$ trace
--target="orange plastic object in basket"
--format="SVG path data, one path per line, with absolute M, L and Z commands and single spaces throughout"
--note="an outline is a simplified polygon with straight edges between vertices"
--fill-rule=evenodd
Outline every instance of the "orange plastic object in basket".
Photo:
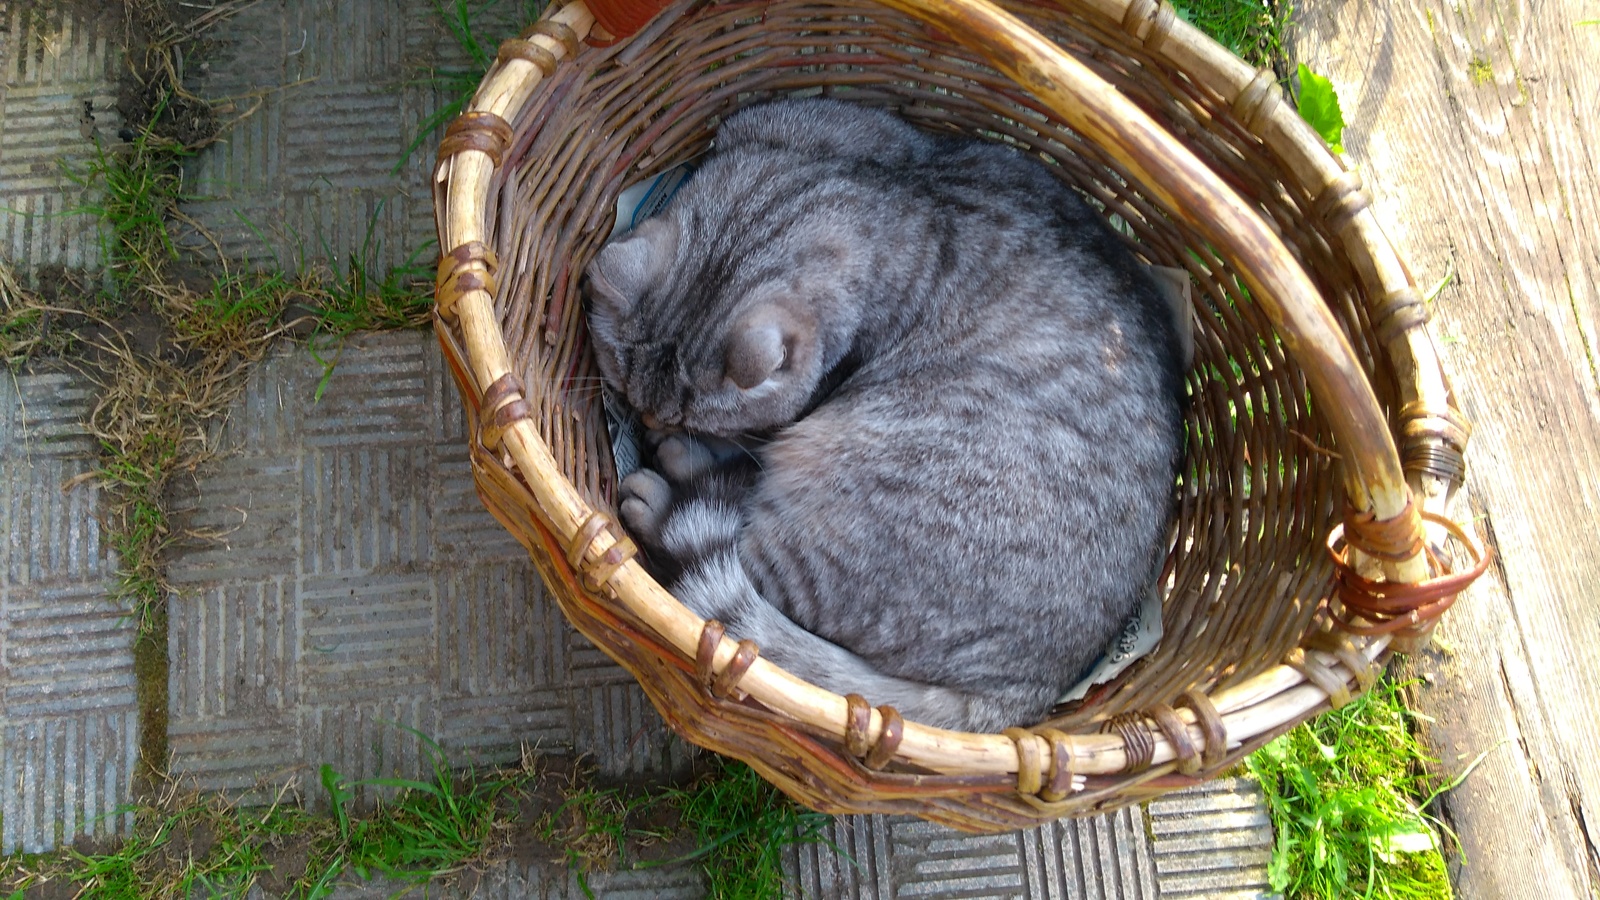
M 668 4 L 654 0 L 590 0 L 586 4 L 594 16 L 597 23 L 616 40 L 633 35 L 659 13 Z

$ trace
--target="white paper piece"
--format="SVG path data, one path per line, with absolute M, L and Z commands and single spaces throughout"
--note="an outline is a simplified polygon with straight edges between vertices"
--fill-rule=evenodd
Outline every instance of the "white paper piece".
M 1171 306 L 1182 350 L 1181 367 L 1185 372 L 1192 366 L 1194 354 L 1192 284 L 1189 273 L 1181 268 L 1154 266 L 1146 266 Z
M 634 184 L 622 191 L 617 200 L 614 227 L 609 237 L 613 238 L 631 230 L 641 222 L 662 211 L 680 187 L 690 179 L 698 167 L 693 159 Z
M 1152 650 L 1159 642 L 1163 633 L 1161 617 L 1161 600 L 1159 588 L 1153 586 L 1137 609 L 1088 674 L 1058 699 L 1057 703 L 1081 699 L 1093 686 L 1110 681 Z

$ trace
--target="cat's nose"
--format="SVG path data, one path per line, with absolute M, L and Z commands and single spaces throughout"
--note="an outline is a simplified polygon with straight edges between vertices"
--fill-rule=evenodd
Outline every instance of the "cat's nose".
M 642 413 L 640 417 L 642 423 L 648 430 L 662 430 L 662 424 L 654 415 L 647 413 Z

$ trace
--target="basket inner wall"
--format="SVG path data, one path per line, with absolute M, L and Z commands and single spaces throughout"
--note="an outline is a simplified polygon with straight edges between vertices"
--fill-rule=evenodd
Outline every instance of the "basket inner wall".
M 1310 403 L 1305 380 L 1234 273 L 1193 230 L 1141 193 L 1115 161 L 1059 123 L 1018 87 L 917 22 L 874 5 L 775 3 L 760 6 L 714 5 L 690 9 L 655 36 L 605 50 L 588 49 L 541 84 L 515 124 L 517 137 L 491 195 L 492 240 L 502 265 L 498 314 L 513 364 L 523 377 L 542 434 L 568 477 L 594 505 L 609 509 L 615 486 L 598 386 L 583 324 L 577 278 L 609 233 L 616 194 L 627 185 L 699 153 L 711 139 L 720 116 L 779 94 L 823 91 L 845 99 L 891 107 L 921 126 L 1006 141 L 1055 162 L 1057 174 L 1096 203 L 1147 261 L 1186 269 L 1194 278 L 1195 366 L 1190 375 L 1186 462 L 1176 490 L 1180 510 L 1165 582 L 1163 640 L 1156 651 L 1080 708 L 1060 711 L 1056 725 L 1080 730 L 1093 721 L 1174 698 L 1190 686 L 1208 690 L 1238 682 L 1280 661 L 1300 640 L 1327 589 L 1331 570 L 1321 544 L 1344 501 L 1330 428 Z M 1354 344 L 1385 406 L 1393 407 L 1394 379 L 1370 334 L 1356 275 L 1311 211 L 1311 200 L 1217 97 L 1140 53 L 1121 32 L 1101 31 L 1061 10 L 1027 6 L 1012 9 L 1134 100 L 1257 207 L 1297 254 Z

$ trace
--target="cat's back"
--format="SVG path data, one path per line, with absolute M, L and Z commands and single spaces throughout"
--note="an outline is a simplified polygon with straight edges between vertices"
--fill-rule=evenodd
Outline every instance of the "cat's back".
M 1119 258 L 1102 226 L 1048 174 L 1030 190 L 999 187 L 1017 160 L 1000 155 L 953 176 L 932 160 L 924 174 L 947 226 L 920 237 L 929 276 L 893 301 L 928 306 L 906 331 L 873 355 L 823 404 L 781 433 L 765 451 L 765 475 L 749 505 L 740 555 L 762 593 L 803 626 L 874 659 L 893 660 L 900 674 L 933 682 L 993 683 L 1012 676 L 1014 658 L 1055 659 L 1062 680 L 1073 677 L 1126 617 L 1146 583 L 1165 528 L 1181 430 L 1173 335 L 1159 319 L 1163 302 L 1148 279 Z M 1078 205 L 1066 214 L 1052 212 L 1040 197 Z M 997 640 L 1016 653 L 996 655 Z
M 719 460 L 703 441 L 662 442 L 658 472 L 635 472 L 622 485 L 627 524 L 683 570 L 673 588 L 696 613 L 745 629 L 781 663 L 827 687 L 881 694 L 929 721 L 986 728 L 1033 720 L 1094 659 L 1150 586 L 1165 530 L 1181 437 L 1175 332 L 1156 287 L 1093 211 L 1044 164 L 1011 149 L 922 133 L 887 113 L 823 104 L 782 103 L 737 114 L 718 133 L 716 150 L 661 214 L 600 250 L 585 275 L 595 358 L 610 384 L 660 427 L 717 436 L 760 435 L 768 440 L 754 461 Z

